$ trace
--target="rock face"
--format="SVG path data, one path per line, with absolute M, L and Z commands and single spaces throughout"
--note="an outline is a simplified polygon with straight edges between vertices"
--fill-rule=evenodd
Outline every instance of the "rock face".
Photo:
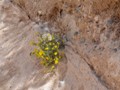
M 0 16 L 0 59 L 0 71 L 2 72 L 0 75 L 0 90 L 120 90 L 120 1 L 118 0 L 9 0 L 0 1 Z M 29 55 L 32 49 L 30 46 L 28 46 L 29 41 L 36 38 L 36 35 L 32 35 L 36 30 L 41 32 L 47 29 L 46 28 L 56 33 L 61 33 L 65 35 L 67 39 L 65 49 L 65 60 L 61 62 L 59 66 L 58 65 L 57 75 L 43 79 L 45 75 L 41 73 L 43 68 L 38 65 L 36 65 L 37 61 L 32 61 L 32 59 Z M 46 82 L 48 78 L 51 80 L 52 84 Z M 40 22 L 49 22 L 43 24 Z M 45 88 L 49 86 L 49 88 Z M 48 83 L 45 85 L 43 84 Z

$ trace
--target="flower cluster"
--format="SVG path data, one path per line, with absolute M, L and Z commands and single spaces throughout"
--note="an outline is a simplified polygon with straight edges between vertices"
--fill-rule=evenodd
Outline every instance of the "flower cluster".
M 45 34 L 42 35 L 42 37 L 41 35 L 38 43 L 34 43 L 33 45 L 37 45 L 39 47 L 33 51 L 32 54 L 36 55 L 37 58 L 41 58 L 41 62 L 40 63 L 46 67 L 49 67 L 50 65 L 51 69 L 54 69 L 57 64 L 58 64 L 60 59 L 61 59 L 61 57 L 59 53 L 60 42 L 57 41 L 54 35 L 53 35 L 49 33 Z

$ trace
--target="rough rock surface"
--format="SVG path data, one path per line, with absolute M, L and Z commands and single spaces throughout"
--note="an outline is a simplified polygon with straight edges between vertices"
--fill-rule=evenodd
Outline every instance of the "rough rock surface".
M 9 0 L 0 1 L 0 73 L 0 90 L 120 90 L 120 1 L 118 0 Z M 42 72 L 43 68 L 38 64 L 37 60 L 32 60 L 36 58 L 31 58 L 29 54 L 32 49 L 29 45 L 30 40 L 35 40 L 36 38 L 35 32 L 38 31 L 42 32 L 46 30 L 50 30 L 56 33 L 61 33 L 65 35 L 67 39 L 65 49 L 65 57 L 63 61 L 59 65 L 55 75 L 47 75 Z M 42 23 L 46 21 L 48 23 Z

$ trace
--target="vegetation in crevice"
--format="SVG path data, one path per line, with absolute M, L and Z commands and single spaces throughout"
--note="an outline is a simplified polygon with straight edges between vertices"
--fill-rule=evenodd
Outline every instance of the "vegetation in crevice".
M 64 41 L 63 41 L 61 36 L 60 35 L 56 35 L 48 33 L 46 33 L 42 35 L 39 35 L 39 38 L 37 43 L 35 42 L 31 42 L 31 44 L 36 46 L 36 48 L 34 48 L 34 50 L 30 53 L 34 55 L 39 59 L 40 59 L 40 64 L 47 68 L 51 71 L 53 71 L 55 68 L 57 66 L 64 55 L 64 52 L 60 50 L 62 49 L 60 48 L 64 48 Z

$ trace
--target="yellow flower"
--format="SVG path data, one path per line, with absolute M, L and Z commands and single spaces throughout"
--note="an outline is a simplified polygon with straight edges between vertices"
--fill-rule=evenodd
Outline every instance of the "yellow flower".
M 45 50 L 49 50 L 48 46 L 47 48 L 46 46 Z
M 44 53 L 42 50 L 40 50 L 39 54 L 41 57 Z
M 50 59 L 48 58 L 50 57 L 46 57 L 46 60 Z
M 57 44 L 56 46 L 55 44 L 54 48 L 58 48 Z
M 55 52 L 54 51 L 54 55 L 57 55 L 59 53 Z
M 55 58 L 55 64 L 58 64 L 59 60 L 58 58 Z

